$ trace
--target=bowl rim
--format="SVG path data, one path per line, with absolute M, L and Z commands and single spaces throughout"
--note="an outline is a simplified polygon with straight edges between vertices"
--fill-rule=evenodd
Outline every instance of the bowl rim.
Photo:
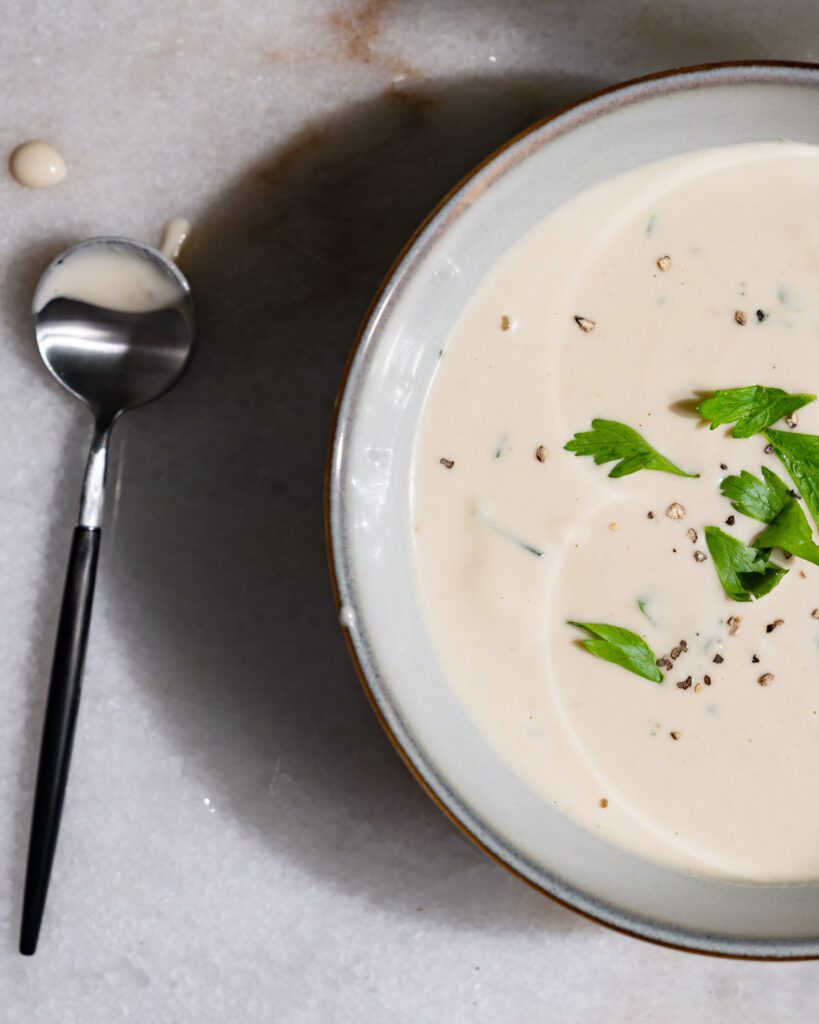
M 802 84 L 813 79 L 819 87 L 819 63 L 782 60 L 736 60 L 675 67 L 632 78 L 591 93 L 535 121 L 492 150 L 448 190 L 416 227 L 385 273 L 362 318 L 341 373 L 331 423 L 324 478 L 324 530 L 331 590 L 337 614 L 342 610 L 340 581 L 345 573 L 333 536 L 334 513 L 339 506 L 341 442 L 346 423 L 345 406 L 354 366 L 363 355 L 393 292 L 411 272 L 415 263 L 450 222 L 437 223 L 448 210 L 456 216 L 457 201 L 479 175 L 497 163 L 520 141 L 570 115 L 576 119 L 564 129 L 569 131 L 615 107 L 643 99 L 654 93 L 671 94 L 705 85 L 768 84 L 774 82 Z M 722 959 L 763 962 L 799 962 L 819 959 L 819 952 L 791 953 L 759 953 L 710 947 L 697 935 L 681 926 L 665 925 L 668 938 L 642 932 L 615 909 L 613 920 L 575 905 L 526 875 L 487 844 L 457 813 L 455 801 L 448 801 L 449 789 L 433 765 L 427 765 L 430 777 L 424 776 L 408 751 L 412 745 L 386 718 L 377 698 L 391 702 L 377 678 L 370 679 L 348 629 L 341 629 L 358 680 L 379 724 L 411 775 L 435 805 L 466 838 L 497 864 L 537 892 L 578 915 L 616 932 L 664 948 Z M 790 939 L 770 940 L 765 945 L 793 947 Z M 810 940 L 798 940 L 796 945 L 817 945 Z M 738 940 L 737 945 L 753 945 L 753 940 Z

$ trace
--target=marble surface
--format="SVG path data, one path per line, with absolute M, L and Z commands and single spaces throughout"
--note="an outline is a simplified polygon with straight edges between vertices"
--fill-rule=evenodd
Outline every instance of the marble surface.
M 418 789 L 384 739 L 358 688 L 335 622 L 322 544 L 322 471 L 335 388 L 357 323 L 386 266 L 427 208 L 481 156 L 529 121 L 598 87 L 665 66 L 732 58 L 819 58 L 819 10 L 812 0 L 677 3 L 510 0 L 358 2 L 180 0 L 176 3 L 37 0 L 5 10 L 0 46 L 3 148 L 35 135 L 53 139 L 69 161 L 69 179 L 53 192 L 26 192 L 0 173 L 0 315 L 2 628 L 0 634 L 0 1024 L 175 1022 L 517 1021 L 605 1024 L 812 1021 L 819 992 L 819 966 L 725 963 L 655 948 L 590 924 L 527 889 L 468 845 Z M 15 953 L 28 815 L 51 648 L 89 421 L 38 365 L 27 310 L 34 281 L 47 259 L 67 243 L 95 233 L 124 233 L 155 241 L 168 216 L 190 216 L 196 228 L 184 261 L 199 303 L 202 347 L 178 390 L 122 423 L 71 783 L 40 952 L 31 960 Z

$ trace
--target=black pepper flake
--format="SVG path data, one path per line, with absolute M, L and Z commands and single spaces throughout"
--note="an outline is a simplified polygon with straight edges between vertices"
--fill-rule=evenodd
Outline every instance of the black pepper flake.
M 692 684 L 692 678 L 690 675 L 684 680 L 676 683 L 677 688 L 682 690 L 686 690 L 690 688 Z
M 655 515 L 653 511 L 648 511 L 647 514 L 647 518 L 652 521 L 655 517 Z
M 788 492 L 790 496 L 797 500 L 801 500 L 801 495 L 796 492 L 792 487 Z
M 720 469 L 724 471 L 725 471 L 728 469 L 727 464 L 723 463 L 720 463 Z
M 760 660 L 757 655 L 754 654 L 752 657 L 752 663 L 757 664 Z
M 779 618 L 766 625 L 766 633 L 771 633 L 780 626 L 784 625 L 784 619 Z
M 449 459 L 442 456 L 439 461 L 445 468 L 450 469 L 454 467 L 454 460 Z
M 712 681 L 710 676 L 706 674 L 706 675 L 703 676 L 703 681 L 706 686 L 710 686 Z
M 713 659 L 713 662 L 717 664 L 722 664 L 724 661 L 724 657 L 720 654 L 716 654 Z
M 726 525 L 732 526 L 735 525 L 736 520 L 734 515 L 732 514 L 727 517 L 725 521 Z
M 773 445 L 769 443 L 763 449 L 763 453 L 766 454 L 773 454 L 774 450 Z
M 768 314 L 761 309 L 757 309 L 755 314 L 758 322 L 763 322 L 767 318 Z

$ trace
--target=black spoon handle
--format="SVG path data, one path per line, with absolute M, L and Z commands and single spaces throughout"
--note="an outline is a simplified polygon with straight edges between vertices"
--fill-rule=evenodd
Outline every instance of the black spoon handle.
M 41 745 L 28 853 L 19 951 L 25 955 L 32 955 L 36 949 L 58 834 L 81 691 L 81 681 L 92 606 L 101 531 L 77 525 L 74 531 L 59 621 Z

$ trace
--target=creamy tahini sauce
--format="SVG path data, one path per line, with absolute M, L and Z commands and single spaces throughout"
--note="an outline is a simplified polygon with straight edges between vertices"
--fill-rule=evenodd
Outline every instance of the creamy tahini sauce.
M 160 251 L 171 260 L 177 260 L 190 231 L 191 225 L 187 219 L 180 217 L 174 217 L 166 224 L 160 246 Z
M 32 188 L 47 188 L 60 183 L 65 179 L 67 172 L 65 161 L 59 152 L 49 143 L 39 140 L 31 140 L 23 143 L 14 149 L 9 160 L 9 168 L 12 175 L 19 184 Z
M 819 568 L 797 558 L 782 562 L 791 570 L 773 593 L 753 603 L 736 603 L 725 596 L 710 558 L 698 563 L 693 552 L 706 551 L 702 528 L 712 523 L 748 543 L 762 526 L 734 511 L 718 491 L 723 476 L 768 465 L 787 480 L 787 474 L 759 437 L 732 440 L 726 427 L 712 431 L 684 406 L 698 391 L 757 383 L 819 393 L 819 147 L 773 142 L 690 154 L 635 171 L 584 193 L 541 223 L 497 264 L 475 293 L 446 345 L 424 411 L 415 453 L 412 513 L 418 584 L 430 632 L 448 681 L 478 726 L 506 762 L 547 799 L 592 830 L 653 860 L 708 874 L 744 879 L 791 880 L 819 878 L 819 622 L 810 615 L 819 604 Z M 647 470 L 613 481 L 605 467 L 563 451 L 564 444 L 598 416 L 632 425 L 675 464 L 702 476 L 694 481 Z M 642 634 L 659 657 L 685 640 L 688 648 L 659 686 L 584 652 L 568 619 L 617 624 Z M 819 401 L 799 411 L 799 431 L 819 434 Z M 665 515 L 675 501 L 687 510 L 682 520 Z M 727 618 L 743 618 L 737 635 L 729 635 Z M 702 686 L 680 690 L 675 684 L 689 676 Z M 577 325 L 575 315 L 594 323 L 588 332 Z
M 59 297 L 72 298 L 102 307 L 123 312 L 148 312 L 176 304 L 180 292 L 175 281 L 150 260 L 125 247 L 113 245 L 104 249 L 92 247 L 72 255 L 70 259 L 53 267 L 50 273 L 43 278 L 34 298 L 35 309 L 40 310 L 51 300 Z

